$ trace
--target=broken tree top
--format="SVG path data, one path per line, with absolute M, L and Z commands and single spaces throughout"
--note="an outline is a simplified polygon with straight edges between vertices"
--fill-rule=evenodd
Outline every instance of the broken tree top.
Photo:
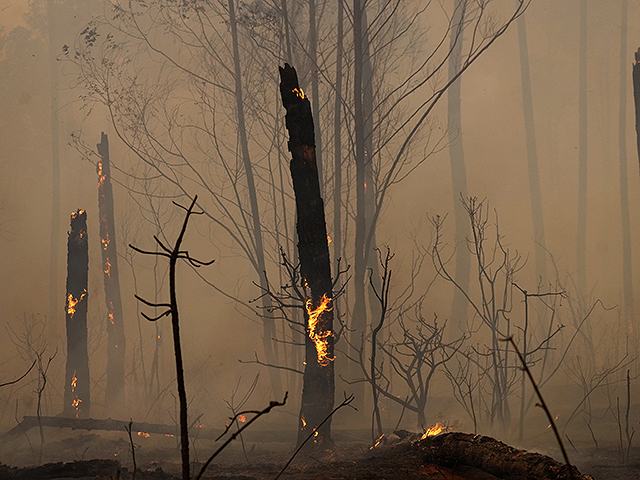
M 288 114 L 286 118 L 286 125 L 290 133 L 289 149 L 291 150 L 293 146 L 291 142 L 297 140 L 304 145 L 315 148 L 315 137 L 311 107 L 309 100 L 305 95 L 303 90 L 300 88 L 296 71 L 290 64 L 286 63 L 284 67 L 279 67 L 281 80 L 280 85 L 281 96 L 283 104 Z

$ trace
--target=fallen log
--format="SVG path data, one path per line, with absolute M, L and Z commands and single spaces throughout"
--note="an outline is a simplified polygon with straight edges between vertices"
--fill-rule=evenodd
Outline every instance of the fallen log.
M 104 419 L 44 416 L 39 418 L 36 416 L 24 416 L 22 421 L 2 436 L 2 440 L 10 440 L 17 437 L 31 429 L 40 425 L 44 427 L 65 428 L 88 430 L 119 431 L 125 431 L 125 427 L 130 423 L 127 421 L 108 418 Z M 179 433 L 177 425 L 160 424 L 141 422 L 132 422 L 132 431 L 139 432 L 161 434 L 170 436 L 174 436 Z M 197 435 L 200 438 L 208 438 L 215 439 L 222 433 L 222 429 L 198 428 L 193 432 L 193 436 Z
M 434 463 L 450 467 L 467 465 L 472 466 L 500 478 L 508 478 L 512 480 L 568 480 L 572 478 L 576 480 L 594 480 L 591 476 L 581 474 L 575 466 L 571 466 L 573 477 L 569 472 L 568 466 L 555 460 L 548 456 L 516 449 L 490 437 L 455 432 L 451 432 L 423 439 L 416 443 L 423 455 L 424 464 Z

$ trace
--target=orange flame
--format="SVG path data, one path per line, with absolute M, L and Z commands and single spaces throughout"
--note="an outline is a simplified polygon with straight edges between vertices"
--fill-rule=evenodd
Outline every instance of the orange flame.
M 106 237 L 101 239 L 102 247 L 103 245 L 103 250 L 106 250 L 110 242 L 109 236 L 107 232 Z
M 304 430 L 307 424 L 306 420 L 305 419 L 304 414 L 301 418 L 302 426 L 301 430 Z
M 382 440 L 385 435 L 383 433 L 376 441 L 373 446 L 370 447 L 370 451 L 371 450 L 379 446 Z
M 300 88 L 295 88 L 292 90 L 299 98 L 304 99 L 306 98 L 304 93 L 302 89 Z
M 310 298 L 306 300 L 306 307 L 309 319 L 309 338 L 314 342 L 316 347 L 318 364 L 321 366 L 327 366 L 335 358 L 329 356 L 328 348 L 329 346 L 328 339 L 334 335 L 331 331 L 327 331 L 321 332 L 318 324 L 321 314 L 325 311 L 329 311 L 334 308 L 328 304 L 333 301 L 324 293 L 319 306 L 315 309 L 311 311 L 312 302 Z
M 110 274 L 111 264 L 108 258 L 107 258 L 104 265 L 104 269 L 103 270 L 106 275 L 110 277 Z
M 147 438 L 150 437 L 150 434 L 145 432 L 139 432 L 141 431 L 137 432 L 137 435 L 140 436 Z
M 106 178 L 106 176 L 103 172 L 103 165 L 101 161 L 99 161 L 97 165 L 97 173 L 99 177 L 98 185 L 100 189 L 100 186 L 101 188 Z
M 76 374 L 77 370 L 74 370 L 73 376 L 71 382 L 72 392 L 75 392 L 75 389 L 77 385 L 77 378 Z
M 428 428 L 425 432 L 421 438 L 421 440 L 422 440 L 430 436 L 435 436 L 440 434 L 447 430 L 453 428 L 451 427 L 447 427 L 443 425 L 441 425 L 437 422 L 434 426 Z
M 74 316 L 76 309 L 77 304 L 82 301 L 82 300 L 86 295 L 86 290 L 85 288 L 79 299 L 74 298 L 72 293 L 68 293 L 67 306 L 67 313 L 72 317 Z
M 80 403 L 82 403 L 82 401 L 80 398 L 76 397 L 74 401 L 73 399 L 72 406 L 76 411 L 76 417 L 78 417 L 80 412 Z

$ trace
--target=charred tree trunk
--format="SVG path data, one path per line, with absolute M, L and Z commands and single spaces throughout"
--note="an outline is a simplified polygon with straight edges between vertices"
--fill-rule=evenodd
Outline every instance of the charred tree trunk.
M 124 380 L 125 340 L 122 305 L 118 271 L 114 211 L 113 192 L 110 176 L 110 163 L 108 139 L 106 133 L 101 133 L 101 142 L 97 145 L 98 153 L 102 159 L 97 164 L 98 188 L 99 225 L 102 250 L 102 261 L 107 312 L 107 358 L 105 403 L 114 413 L 121 413 L 122 408 L 125 404 L 124 389 Z
M 88 265 L 88 249 L 86 215 L 85 210 L 79 210 L 71 215 L 71 229 L 68 236 L 68 248 L 66 298 L 66 315 L 67 355 L 64 396 L 63 416 L 75 416 L 81 418 L 88 417 L 90 413 L 90 383 L 87 343 Z
M 628 24 L 628 0 L 623 0 L 621 8 L 621 39 L 620 62 L 620 86 L 619 109 L 619 145 L 620 189 L 622 232 L 622 263 L 624 302 L 624 312 L 630 332 L 637 338 L 636 326 L 634 319 L 634 307 L 632 263 L 631 232 L 628 191 L 628 166 L 627 143 L 627 81 L 628 69 L 627 46 Z M 634 349 L 637 343 L 633 341 Z
M 640 162 L 640 49 L 639 47 L 635 54 L 635 61 L 633 65 L 632 75 L 633 81 L 633 88 L 635 109 L 637 149 L 639 160 Z
M 372 274 L 370 278 L 375 282 L 381 277 L 379 270 L 379 262 L 376 255 L 370 255 L 376 248 L 376 223 L 374 223 L 376 199 L 374 167 L 373 161 L 374 143 L 374 124 L 373 120 L 374 104 L 373 65 L 372 66 L 368 21 L 366 8 L 363 8 L 361 25 L 362 37 L 362 108 L 364 128 L 364 161 L 365 231 L 367 236 L 366 245 L 364 249 L 364 259 L 366 268 L 371 270 Z M 371 318 L 380 318 L 380 305 L 372 291 L 368 290 L 369 306 Z
M 305 365 L 298 440 L 298 445 L 331 414 L 334 402 L 334 349 L 332 284 L 329 251 L 323 201 L 321 195 L 315 153 L 314 123 L 310 103 L 299 87 L 296 70 L 286 63 L 284 68 L 280 67 L 281 82 L 280 87 L 283 104 L 286 110 L 286 124 L 290 138 L 288 145 L 292 158 L 290 165 L 296 201 L 298 244 L 302 277 L 310 290 L 306 308 Z M 330 419 L 318 429 L 314 442 L 319 448 L 330 448 L 333 444 L 330 433 Z
M 155 303 L 147 301 L 136 295 L 137 299 L 146 305 L 152 307 L 162 307 L 166 309 L 163 313 L 153 318 L 142 313 L 143 317 L 148 320 L 154 322 L 165 316 L 171 316 L 176 372 L 176 380 L 178 392 L 181 453 L 182 461 L 182 480 L 190 480 L 189 450 L 187 400 L 180 333 L 180 325 L 176 289 L 176 271 L 178 259 L 186 260 L 194 267 L 213 264 L 213 260 L 209 262 L 203 262 L 190 256 L 188 251 L 180 250 L 185 235 L 189 219 L 193 215 L 199 215 L 203 213 L 194 211 L 198 195 L 195 195 L 188 209 L 174 202 L 172 203 L 185 210 L 186 214 L 181 230 L 172 249 L 166 246 L 155 235 L 154 238 L 162 250 L 153 252 L 142 250 L 130 244 L 131 249 L 143 254 L 166 257 L 169 261 L 169 285 L 170 303 Z
M 365 135 L 363 95 L 363 13 L 364 7 L 361 0 L 353 0 L 354 64 L 354 106 L 356 189 L 354 268 L 353 282 L 355 295 L 351 328 L 351 345 L 354 350 L 351 354 L 354 359 L 358 357 L 357 351 L 360 345 L 364 348 L 363 336 L 367 325 L 367 320 L 365 298 L 366 246 L 365 158 L 365 147 L 364 143 Z M 364 405 L 364 384 L 360 383 L 354 385 L 355 406 L 361 410 Z
M 343 97 L 342 86 L 343 46 L 344 24 L 344 6 L 342 1 L 338 1 L 337 24 L 336 72 L 335 89 L 334 122 L 334 196 L 333 200 L 334 206 L 334 222 L 333 233 L 334 261 L 337 262 L 342 256 L 342 218 L 341 214 L 342 204 L 342 146 L 341 142 L 342 132 L 342 107 Z

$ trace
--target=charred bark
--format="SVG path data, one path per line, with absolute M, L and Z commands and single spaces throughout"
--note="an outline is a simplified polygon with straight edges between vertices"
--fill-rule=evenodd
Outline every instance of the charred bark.
M 635 61 L 633 65 L 632 75 L 633 81 L 633 88 L 635 108 L 636 129 L 637 149 L 640 162 L 640 47 L 635 53 Z
M 118 271 L 114 212 L 113 191 L 111 182 L 109 148 L 107 134 L 101 133 L 101 142 L 97 145 L 98 153 L 102 159 L 97 164 L 98 184 L 98 191 L 99 223 L 106 304 L 107 310 L 107 359 L 105 405 L 115 412 L 120 412 L 125 403 L 124 392 L 124 379 L 125 339 L 121 295 Z
M 342 1 L 339 1 L 337 7 L 337 35 L 336 58 L 335 102 L 334 105 L 334 190 L 333 194 L 334 212 L 333 240 L 334 250 L 334 261 L 338 262 L 342 255 L 342 218 L 341 214 L 342 206 L 342 146 L 341 142 L 342 134 L 342 104 L 343 100 L 342 73 L 344 52 L 343 47 L 344 25 L 344 5 Z
M 357 350 L 362 341 L 367 322 L 367 314 L 365 301 L 366 243 L 366 218 L 365 185 L 366 181 L 365 172 L 365 138 L 363 86 L 363 70 L 364 66 L 363 47 L 363 27 L 364 6 L 361 0 L 354 0 L 353 5 L 354 64 L 354 128 L 355 150 L 356 189 L 355 231 L 354 268 L 354 275 L 353 279 L 354 293 L 353 319 L 351 325 L 351 340 L 352 350 L 351 355 L 355 358 L 358 354 Z M 356 408 L 362 408 L 364 404 L 364 384 L 354 384 Z
M 628 0 L 623 0 L 621 7 L 620 84 L 619 99 L 619 169 L 622 235 L 622 262 L 624 311 L 630 331 L 637 338 L 637 327 L 634 320 L 633 271 L 632 258 L 631 225 L 629 207 L 628 166 L 627 143 L 627 121 L 628 67 L 627 48 L 628 26 Z M 634 346 L 637 341 L 633 341 Z
M 66 298 L 66 318 L 67 352 L 64 398 L 63 415 L 67 416 L 86 417 L 90 415 L 90 383 L 87 343 L 88 265 L 88 249 L 86 215 L 83 209 L 71 214 L 71 229 L 68 235 L 68 248 Z
M 568 466 L 542 454 L 518 450 L 490 437 L 454 432 L 427 438 L 419 442 L 418 446 L 424 454 L 424 461 L 444 465 L 471 465 L 499 478 L 520 479 L 550 479 L 557 480 L 566 479 L 587 480 L 593 478 L 587 475 L 582 475 L 575 466 Z
M 310 292 L 306 307 L 305 366 L 301 408 L 300 412 L 298 444 L 302 443 L 306 437 L 326 419 L 333 409 L 335 388 L 334 379 L 334 352 L 332 284 L 329 251 L 323 201 L 321 196 L 315 152 L 314 124 L 310 102 L 299 87 L 296 70 L 286 63 L 284 68 L 280 67 L 280 88 L 283 104 L 286 110 L 286 125 L 290 137 L 288 148 L 292 155 L 290 166 L 296 201 L 298 244 L 302 278 Z M 317 447 L 326 448 L 333 446 L 330 431 L 330 419 L 318 429 L 314 441 Z
M 155 303 L 149 302 L 136 295 L 137 299 L 146 305 L 154 308 L 161 307 L 166 309 L 163 313 L 153 318 L 142 313 L 143 317 L 148 320 L 154 322 L 165 316 L 170 315 L 171 319 L 176 369 L 176 379 L 179 402 L 179 414 L 182 466 L 182 480 L 189 480 L 190 475 L 188 425 L 187 400 L 180 334 L 180 325 L 176 289 L 176 271 L 178 259 L 186 260 L 195 268 L 212 264 L 213 260 L 209 262 L 203 262 L 191 257 L 188 252 L 180 249 L 186 230 L 191 215 L 199 215 L 203 213 L 194 211 L 197 199 L 196 194 L 188 208 L 173 202 L 177 206 L 186 211 L 185 218 L 180 232 L 172 249 L 166 246 L 154 235 L 156 242 L 163 250 L 154 252 L 142 250 L 130 244 L 131 249 L 143 254 L 166 257 L 169 261 L 169 285 L 170 303 Z

